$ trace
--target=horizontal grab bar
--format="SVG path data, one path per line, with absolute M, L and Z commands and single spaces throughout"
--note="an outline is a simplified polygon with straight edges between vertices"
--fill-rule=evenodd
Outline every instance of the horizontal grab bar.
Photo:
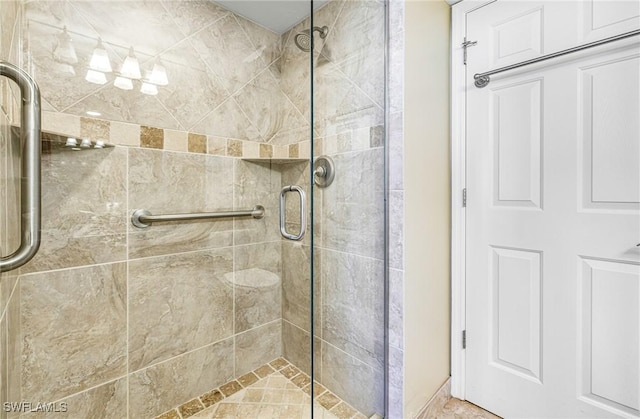
M 264 217 L 265 210 L 263 206 L 257 205 L 252 209 L 248 210 L 228 211 L 219 212 L 199 213 L 153 215 L 149 211 L 142 209 L 138 209 L 132 214 L 131 221 L 133 225 L 139 228 L 145 228 L 150 226 L 154 222 L 185 221 L 235 217 L 250 216 L 256 219 L 260 219 Z

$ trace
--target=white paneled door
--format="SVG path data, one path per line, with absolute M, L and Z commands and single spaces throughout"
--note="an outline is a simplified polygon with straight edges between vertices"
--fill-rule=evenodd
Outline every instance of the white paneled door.
M 466 399 L 507 418 L 640 418 L 640 217 L 640 36 L 492 76 L 485 88 L 475 88 L 472 75 L 640 28 L 640 1 L 539 1 L 497 0 L 467 14 L 466 40 L 478 43 L 468 48 L 466 130 L 467 163 L 466 256 Z

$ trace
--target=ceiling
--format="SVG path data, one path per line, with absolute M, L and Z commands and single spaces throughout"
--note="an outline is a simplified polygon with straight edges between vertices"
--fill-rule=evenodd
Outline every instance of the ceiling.
M 217 0 L 214 2 L 250 20 L 279 34 L 282 34 L 310 15 L 311 3 L 309 0 Z M 324 5 L 329 0 L 314 0 L 314 10 L 316 10 Z

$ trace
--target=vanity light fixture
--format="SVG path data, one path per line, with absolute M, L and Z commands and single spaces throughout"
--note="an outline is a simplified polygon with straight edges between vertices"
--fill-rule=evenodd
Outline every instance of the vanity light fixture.
M 53 51 L 53 56 L 54 60 L 60 63 L 67 64 L 67 65 L 76 64 L 78 60 L 75 50 L 73 46 L 71 37 L 67 31 L 67 27 L 65 25 L 62 33 L 57 36 L 57 43 Z
M 133 47 L 130 47 L 128 55 L 123 62 L 122 67 L 120 72 L 120 76 L 125 77 L 129 79 L 133 79 L 137 80 L 141 78 L 140 66 L 136 57 L 134 51 Z
M 125 77 L 119 76 L 117 76 L 114 81 L 114 86 L 119 88 L 123 90 L 132 90 L 133 88 L 133 83 L 131 79 Z
M 141 93 L 149 95 L 157 95 L 158 93 L 157 85 L 149 83 L 145 81 L 146 82 L 142 82 L 142 85 L 140 91 Z
M 89 69 L 104 73 L 112 72 L 112 69 L 107 52 L 102 43 L 101 37 L 100 39 L 99 37 L 97 46 L 94 50 L 89 64 Z
M 165 67 L 159 63 L 158 59 L 154 64 L 153 68 L 148 79 L 149 82 L 156 85 L 163 86 L 168 85 L 168 79 Z
M 103 72 L 94 70 L 93 69 L 89 69 L 85 77 L 85 80 L 89 82 L 102 85 L 103 84 L 107 83 L 107 79 L 105 74 Z

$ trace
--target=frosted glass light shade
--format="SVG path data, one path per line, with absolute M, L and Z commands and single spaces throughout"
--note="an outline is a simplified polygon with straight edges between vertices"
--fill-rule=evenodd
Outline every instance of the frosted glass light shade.
M 141 78 L 141 73 L 138 61 L 134 53 L 133 47 L 131 47 L 129 51 L 129 55 L 125 58 L 120 72 L 121 76 L 126 77 L 130 79 L 135 79 L 137 80 Z
M 117 76 L 114 82 L 114 86 L 119 88 L 123 90 L 132 90 L 133 88 L 133 83 L 131 79 L 125 77 Z
M 70 64 L 76 64 L 78 60 L 75 50 L 72 43 L 72 39 L 68 33 L 66 27 L 65 27 L 62 34 L 59 34 L 57 38 L 57 44 L 54 50 L 53 54 L 54 60 L 61 63 Z
M 104 48 L 100 39 L 98 44 L 94 50 L 90 61 L 89 68 L 93 70 L 99 71 L 104 73 L 111 72 L 112 69 L 107 52 Z
M 152 70 L 148 81 L 156 85 L 164 86 L 168 85 L 168 79 L 165 67 L 158 63 L 155 63 Z
M 150 83 L 144 82 L 143 81 L 140 91 L 141 93 L 149 95 L 156 95 L 158 94 L 158 90 L 156 85 Z
M 89 82 L 102 85 L 103 84 L 107 83 L 107 79 L 105 74 L 102 72 L 89 69 L 85 77 L 85 80 Z

